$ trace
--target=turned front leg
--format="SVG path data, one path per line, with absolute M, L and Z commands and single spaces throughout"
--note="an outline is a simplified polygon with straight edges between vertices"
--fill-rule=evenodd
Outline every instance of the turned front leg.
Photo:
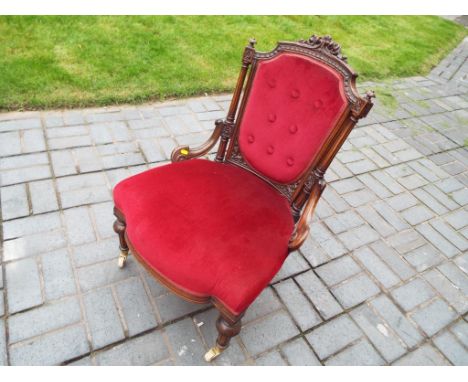
M 119 238 L 119 244 L 120 254 L 118 260 L 118 264 L 119 268 L 123 268 L 125 265 L 127 258 L 129 250 L 125 237 L 126 226 L 125 221 L 120 218 L 116 216 L 117 218 L 114 223 L 113 227 L 115 232 L 118 234 Z
M 216 327 L 218 331 L 218 335 L 215 346 L 210 349 L 205 355 L 205 360 L 209 362 L 213 360 L 221 354 L 229 345 L 231 338 L 235 336 L 240 332 L 241 328 L 241 319 L 235 320 L 235 321 L 225 318 L 221 313 L 216 322 Z

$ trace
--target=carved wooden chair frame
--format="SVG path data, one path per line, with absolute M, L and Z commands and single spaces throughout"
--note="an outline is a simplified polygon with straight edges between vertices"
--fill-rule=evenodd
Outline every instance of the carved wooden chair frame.
M 341 48 L 330 36 L 318 37 L 314 35 L 308 39 L 295 42 L 279 42 L 274 50 L 267 52 L 259 52 L 255 50 L 256 41 L 251 39 L 243 51 L 242 64 L 237 83 L 226 119 L 216 120 L 214 131 L 208 140 L 199 147 L 193 148 L 182 146 L 174 149 L 170 161 L 175 162 L 207 156 L 219 141 L 215 161 L 230 163 L 254 174 L 275 188 L 289 200 L 295 224 L 295 228 L 290 239 L 288 248 L 289 252 L 296 250 L 303 244 L 309 232 L 309 221 L 325 187 L 324 175 L 331 162 L 358 120 L 366 116 L 373 106 L 372 99 L 376 95 L 369 90 L 363 98 L 359 95 L 355 82 L 357 75 L 347 64 L 347 59 L 341 53 Z M 310 57 L 331 67 L 342 76 L 346 98 L 348 102 L 346 109 L 309 167 L 298 180 L 290 184 L 281 184 L 273 181 L 254 169 L 244 160 L 238 144 L 239 129 L 257 68 L 257 63 L 276 57 L 283 53 L 291 53 Z M 120 247 L 119 266 L 123 267 L 130 251 L 151 274 L 163 285 L 180 297 L 194 303 L 212 303 L 220 312 L 216 325 L 219 334 L 215 345 L 204 355 L 207 361 L 214 359 L 228 346 L 231 338 L 241 331 L 241 319 L 244 313 L 235 316 L 224 306 L 222 302 L 211 296 L 202 297 L 193 295 L 182 290 L 146 264 L 132 245 L 126 234 L 126 223 L 124 214 L 114 206 L 114 213 L 117 219 L 114 224 L 114 230 L 119 235 Z

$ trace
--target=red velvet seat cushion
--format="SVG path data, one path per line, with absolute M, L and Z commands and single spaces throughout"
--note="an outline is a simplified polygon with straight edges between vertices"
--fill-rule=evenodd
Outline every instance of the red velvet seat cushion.
M 232 165 L 194 159 L 156 168 L 126 179 L 118 184 L 114 190 L 115 205 L 125 216 L 127 224 L 127 235 L 135 249 L 149 266 L 187 292 L 200 296 L 214 296 L 236 315 L 245 310 L 276 274 L 286 257 L 288 244 L 294 225 L 287 200 L 273 188 L 251 173 Z
M 240 124 L 239 145 L 244 158 L 251 166 L 271 179 L 281 183 L 291 183 L 298 179 L 308 168 L 347 107 L 347 101 L 344 92 L 344 83 L 340 73 L 317 60 L 296 54 L 283 53 L 272 59 L 258 62 L 248 101 Z

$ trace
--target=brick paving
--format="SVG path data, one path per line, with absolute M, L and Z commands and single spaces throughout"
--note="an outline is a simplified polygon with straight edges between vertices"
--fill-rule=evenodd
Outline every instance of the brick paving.
M 468 38 L 427 76 L 364 84 L 360 88 L 390 91 L 398 100 L 396 106 L 378 102 L 370 116 L 353 131 L 326 174 L 329 184 L 318 206 L 309 237 L 302 249 L 290 255 L 282 269 L 245 315 L 243 330 L 224 354 L 213 363 L 220 365 L 468 365 L 468 42 Z M 171 151 L 175 145 L 202 143 L 209 135 L 215 119 L 225 117 L 230 95 L 215 96 L 146 105 L 60 111 L 0 113 L 0 155 L 2 240 L 0 270 L 0 364 L 143 365 L 173 365 L 204 364 L 202 355 L 214 343 L 216 313 L 213 307 L 189 304 L 172 295 L 154 281 L 130 255 L 126 269 L 117 268 L 118 244 L 112 227 L 111 189 L 118 181 L 130 175 L 167 163 Z

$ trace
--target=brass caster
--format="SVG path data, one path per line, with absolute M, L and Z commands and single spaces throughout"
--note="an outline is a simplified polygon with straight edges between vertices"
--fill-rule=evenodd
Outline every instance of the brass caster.
M 216 346 L 212 347 L 204 356 L 205 361 L 210 362 L 212 361 L 216 358 L 222 353 L 224 349 L 220 348 L 217 344 Z
M 125 266 L 128 254 L 128 251 L 125 251 L 121 250 L 118 260 L 118 264 L 119 268 L 123 268 Z

